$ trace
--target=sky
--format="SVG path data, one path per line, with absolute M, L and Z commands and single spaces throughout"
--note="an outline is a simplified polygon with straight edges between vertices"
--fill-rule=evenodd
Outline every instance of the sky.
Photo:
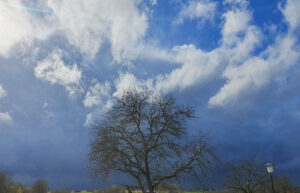
M 164 94 L 172 93 L 180 104 L 186 104 L 194 107 L 198 117 L 191 125 L 191 130 L 200 128 L 214 146 L 220 159 L 226 161 L 237 160 L 249 157 L 257 157 L 262 163 L 269 162 L 275 163 L 275 172 L 290 177 L 295 184 L 300 184 L 300 50 L 300 0 L 193 0 L 189 1 L 175 0 L 0 0 L 0 169 L 12 173 L 15 179 L 29 185 L 38 179 L 42 178 L 47 180 L 51 188 L 86 189 L 122 183 L 124 179 L 117 174 L 104 182 L 100 179 L 92 179 L 89 173 L 89 165 L 87 158 L 91 136 L 91 123 L 102 116 L 113 104 L 114 97 L 119 97 L 124 89 L 132 87 L 141 88 L 146 86 L 155 93 Z M 219 173 L 212 176 L 211 181 L 218 178 Z

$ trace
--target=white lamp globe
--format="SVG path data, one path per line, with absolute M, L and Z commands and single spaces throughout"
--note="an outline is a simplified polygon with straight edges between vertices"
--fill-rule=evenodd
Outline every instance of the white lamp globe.
M 272 163 L 269 163 L 265 164 L 265 165 L 267 169 L 268 173 L 272 174 L 273 172 L 273 164 Z

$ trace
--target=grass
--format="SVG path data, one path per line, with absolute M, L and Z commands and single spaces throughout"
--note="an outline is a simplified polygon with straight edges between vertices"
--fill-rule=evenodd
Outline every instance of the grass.
M 199 191 L 194 192 L 188 191 L 184 191 L 184 193 L 204 193 Z

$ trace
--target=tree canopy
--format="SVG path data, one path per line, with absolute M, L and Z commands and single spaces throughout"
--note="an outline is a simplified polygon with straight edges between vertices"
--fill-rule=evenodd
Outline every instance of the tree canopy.
M 9 192 L 10 186 L 12 185 L 13 181 L 12 182 L 12 177 L 9 173 L 2 171 L 0 171 L 0 193 L 4 193 Z
M 134 89 L 124 90 L 122 97 L 116 98 L 114 104 L 100 121 L 95 122 L 92 142 L 89 157 L 94 169 L 95 173 L 106 176 L 115 171 L 125 173 L 131 175 L 136 181 L 143 193 L 147 190 L 151 193 L 163 182 L 172 178 L 176 178 L 185 173 L 190 173 L 198 169 L 202 172 L 205 173 L 214 159 L 214 148 L 208 144 L 206 139 L 203 135 L 198 135 L 199 132 L 195 130 L 193 133 L 197 133 L 197 135 L 191 136 L 187 134 L 186 121 L 196 118 L 193 109 L 189 107 L 177 105 L 174 97 L 169 95 L 162 96 L 153 94 L 147 89 L 140 90 Z
M 253 193 L 257 192 L 260 188 L 264 188 L 263 186 L 269 182 L 269 179 L 266 170 L 263 166 L 263 164 L 259 164 L 255 159 L 244 159 L 246 160 L 242 160 L 238 163 L 234 164 L 230 163 L 229 166 L 230 174 L 227 178 L 224 183 L 225 187 L 226 187 L 236 192 L 249 193 Z
M 37 180 L 34 184 L 32 188 L 32 193 L 47 193 L 48 189 L 48 185 L 46 181 L 44 180 L 39 179 L 41 180 Z

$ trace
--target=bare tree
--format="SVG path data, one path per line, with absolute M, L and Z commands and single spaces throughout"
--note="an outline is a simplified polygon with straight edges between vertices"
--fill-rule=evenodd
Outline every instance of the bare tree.
M 260 166 L 256 160 L 254 159 L 248 159 L 246 160 L 242 160 L 240 163 L 236 164 L 229 164 L 230 174 L 225 181 L 224 185 L 228 188 L 236 192 L 249 193 L 254 193 L 260 188 L 264 185 L 269 182 L 269 180 L 266 172 L 264 167 Z
M 171 178 L 176 178 L 185 173 L 190 173 L 198 169 L 204 173 L 209 169 L 209 165 L 215 158 L 212 147 L 206 142 L 206 138 L 200 135 L 191 137 L 187 135 L 185 124 L 186 121 L 195 118 L 193 110 L 189 107 L 181 106 L 177 105 L 173 96 L 162 96 L 154 95 L 146 89 L 139 91 L 135 89 L 124 90 L 122 98 L 116 98 L 115 104 L 108 111 L 103 119 L 95 124 L 94 138 L 91 144 L 91 150 L 89 155 L 89 159 L 92 163 L 95 173 L 105 176 L 109 175 L 112 171 L 122 172 L 131 175 L 136 181 L 143 193 L 147 190 L 151 193 L 163 182 Z
M 10 186 L 9 191 L 11 193 L 22 193 L 24 188 L 24 184 L 20 182 L 12 182 Z
M 2 171 L 0 171 L 0 193 L 8 193 L 10 189 L 11 184 L 13 183 L 12 178 L 12 176 L 6 172 Z
M 32 193 L 47 193 L 48 189 L 48 185 L 46 181 L 44 180 L 37 180 L 33 186 L 32 189 Z
M 293 186 L 290 182 L 288 178 L 284 176 L 279 176 L 275 178 L 275 189 L 277 193 L 294 193 L 296 192 L 294 187 Z

